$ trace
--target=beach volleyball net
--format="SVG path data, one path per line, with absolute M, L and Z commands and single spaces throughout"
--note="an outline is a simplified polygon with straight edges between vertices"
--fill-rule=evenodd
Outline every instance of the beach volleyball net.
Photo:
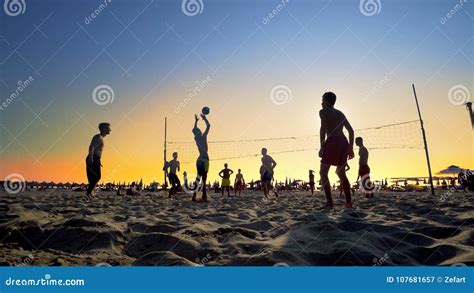
M 276 154 L 293 153 L 311 151 L 318 151 L 320 143 L 320 139 L 319 135 L 277 137 L 269 138 L 263 138 L 224 140 L 212 140 L 208 141 L 209 154 L 212 161 L 224 161 L 261 156 L 261 148 L 264 147 L 270 151 L 272 155 Z M 399 149 L 423 149 L 423 143 L 420 131 L 418 120 L 402 122 L 361 129 L 355 129 L 355 137 L 361 136 L 364 140 L 364 144 L 370 150 Z M 199 155 L 194 141 L 174 141 L 170 140 L 166 144 L 169 156 L 173 152 L 178 152 L 181 163 L 184 164 L 193 163 Z

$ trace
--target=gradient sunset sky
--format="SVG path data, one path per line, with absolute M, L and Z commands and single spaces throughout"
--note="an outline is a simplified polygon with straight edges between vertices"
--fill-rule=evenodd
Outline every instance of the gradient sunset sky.
M 103 181 L 162 181 L 164 117 L 168 117 L 168 139 L 174 141 L 192 141 L 193 114 L 208 105 L 211 109 L 210 120 L 212 125 L 209 140 L 239 140 L 288 136 L 306 136 L 319 134 L 319 112 L 322 93 L 333 90 L 338 96 L 336 107 L 344 112 L 355 129 L 384 125 L 418 119 L 411 84 L 416 85 L 426 129 L 434 173 L 452 164 L 473 169 L 473 135 L 468 113 L 461 103 L 473 94 L 473 1 L 446 0 L 374 1 L 377 13 L 370 13 L 360 1 L 212 1 L 208 0 L 196 1 L 200 12 L 190 16 L 182 1 L 89 1 L 27 0 L 23 15 L 11 16 L 0 10 L 0 85 L 2 104 L 17 90 L 18 81 L 32 80 L 29 85 L 0 111 L 0 175 L 2 179 L 13 173 L 21 174 L 26 180 L 86 182 L 85 159 L 91 138 L 97 131 L 98 123 L 106 121 L 112 124 L 112 134 L 107 137 L 103 158 Z M 397 176 L 428 176 L 423 149 L 371 150 L 369 164 L 376 179 Z M 312 151 L 277 154 L 273 157 L 278 163 L 275 178 L 282 181 L 286 176 L 306 179 L 308 169 L 319 170 L 318 142 Z M 227 161 L 232 169 L 242 168 L 246 179 L 258 178 L 259 156 Z M 114 100 L 99 106 L 93 99 L 94 88 L 105 84 L 114 90 Z M 292 95 L 280 105 L 271 99 L 272 89 L 279 86 L 287 87 Z M 225 161 L 211 161 L 220 155 L 211 152 L 210 180 L 214 180 Z M 182 161 L 191 160 L 181 168 L 195 174 L 194 157 L 183 152 Z M 357 160 L 352 160 L 349 175 L 352 182 L 356 180 Z M 421 135 L 418 124 L 407 131 Z M 254 143 L 255 153 L 259 152 L 264 143 Z M 392 141 L 378 141 L 378 145 L 392 146 Z M 207 79 L 207 83 L 196 92 L 197 84 Z M 276 142 L 267 145 L 271 154 Z M 399 141 L 406 141 L 401 131 Z M 196 150 L 191 144 L 190 154 Z M 416 143 L 422 147 L 420 138 Z

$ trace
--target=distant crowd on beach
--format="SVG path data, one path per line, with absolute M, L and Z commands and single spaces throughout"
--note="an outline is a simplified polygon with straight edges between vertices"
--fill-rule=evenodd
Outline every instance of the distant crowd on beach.
M 120 195 L 140 195 L 144 192 L 150 192 L 169 191 L 169 186 L 168 182 L 153 182 L 145 184 L 140 180 L 129 182 L 107 182 L 99 184 L 95 187 L 102 191 L 113 191 Z M 374 182 L 378 191 L 424 191 L 428 190 L 428 181 L 426 178 L 390 179 L 386 178 Z M 435 189 L 442 190 L 469 191 L 469 186 L 474 180 L 471 170 L 465 170 L 456 176 L 444 177 L 434 180 Z M 82 192 L 87 190 L 88 184 L 73 182 L 72 183 L 27 181 L 23 190 L 29 191 L 68 190 Z M 283 181 L 274 180 L 272 184 L 277 191 L 306 191 L 311 192 L 320 191 L 320 182 L 312 189 L 311 177 L 307 180 L 288 178 Z M 261 190 L 261 180 L 252 180 L 243 184 L 242 190 Z M 220 182 L 216 180 L 207 184 L 208 190 L 212 190 L 216 193 L 222 193 L 222 187 Z M 357 182 L 351 186 L 354 191 L 360 189 L 359 182 Z M 332 184 L 332 191 L 340 191 L 340 185 Z M 237 186 L 231 184 L 230 191 L 233 192 L 239 191 Z M 9 185 L 4 181 L 0 181 L 0 190 L 4 190 L 4 185 Z M 175 193 L 185 192 L 181 184 Z M 310 169 L 310 173 L 311 171 L 314 177 L 314 171 Z M 183 177 L 180 182 L 185 182 Z
M 336 95 L 332 92 L 325 92 L 322 97 L 321 107 L 319 114 L 321 124 L 319 133 L 320 141 L 319 155 L 321 159 L 320 163 L 318 187 L 324 192 L 326 199 L 326 208 L 334 208 L 332 192 L 338 190 L 345 199 L 345 208 L 352 208 L 352 196 L 356 188 L 364 193 L 366 198 L 373 198 L 375 191 L 388 188 L 387 180 L 376 183 L 371 181 L 370 175 L 371 171 L 368 162 L 369 154 L 362 137 L 355 137 L 353 128 L 344 113 L 334 108 L 336 101 Z M 290 181 L 286 180 L 284 184 L 275 181 L 275 170 L 277 163 L 265 147 L 261 148 L 261 165 L 259 170 L 260 180 L 246 184 L 242 170 L 238 168 L 233 185 L 230 180 L 234 172 L 226 162 L 218 174 L 222 182 L 214 182 L 211 187 L 207 180 L 210 162 L 207 139 L 210 132 L 211 124 L 207 117 L 211 111 L 208 107 L 204 107 L 199 115 L 195 114 L 192 132 L 199 155 L 196 161 L 196 167 L 197 179 L 190 183 L 184 171 L 182 185 L 178 175 L 181 168 L 177 152 L 173 152 L 173 159 L 165 162 L 163 169 L 169 182 L 169 193 L 170 198 L 179 192 L 184 190 L 192 194 L 192 202 L 204 202 L 208 201 L 207 191 L 211 189 L 229 197 L 232 189 L 235 195 L 240 194 L 245 187 L 263 190 L 264 199 L 268 199 L 271 192 L 277 198 L 280 191 L 297 189 L 310 190 L 312 195 L 316 189 L 314 170 L 309 170 L 307 182 Z M 99 123 L 99 133 L 92 138 L 86 160 L 86 170 L 89 183 L 86 192 L 86 198 L 94 198 L 95 190 L 101 177 L 101 160 L 105 137 L 111 133 L 111 127 L 109 123 Z M 474 181 L 472 173 L 460 174 L 456 178 L 451 178 L 449 183 L 443 179 L 441 183 L 441 188 L 468 189 L 474 190 L 472 186 Z M 358 175 L 356 187 L 351 185 L 346 173 L 350 168 L 347 161 L 354 158 L 354 143 L 358 148 Z M 142 183 L 133 183 L 126 188 L 118 187 L 117 195 L 139 195 L 144 188 Z M 394 191 L 413 191 L 426 189 L 418 182 L 411 184 L 406 178 L 403 186 L 397 185 L 389 187 Z M 339 184 L 330 184 L 328 174 L 331 166 L 336 167 L 336 173 L 339 178 Z M 203 130 L 197 125 L 201 119 L 206 126 Z M 348 138 L 344 134 L 343 130 L 347 130 Z M 199 191 L 202 195 L 197 197 Z M 456 179 L 460 185 L 456 185 Z

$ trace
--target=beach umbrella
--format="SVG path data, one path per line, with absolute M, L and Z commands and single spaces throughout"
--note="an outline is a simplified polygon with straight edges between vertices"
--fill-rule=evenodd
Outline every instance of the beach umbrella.
M 454 165 L 452 165 L 438 172 L 437 174 L 442 175 L 448 175 L 459 174 L 459 173 L 464 171 L 466 169 L 460 168 L 461 167 Z

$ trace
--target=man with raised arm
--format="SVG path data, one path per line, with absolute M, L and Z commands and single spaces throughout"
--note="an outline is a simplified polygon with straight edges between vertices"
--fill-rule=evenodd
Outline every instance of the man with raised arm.
M 337 166 L 336 172 L 340 180 L 345 196 L 345 208 L 352 208 L 350 183 L 347 177 L 345 168 L 347 164 L 347 160 L 354 157 L 353 147 L 354 141 L 354 132 L 352 127 L 342 112 L 334 108 L 336 100 L 336 95 L 332 92 L 325 92 L 322 97 L 322 109 L 318 112 L 321 120 L 320 137 L 321 148 L 318 155 L 322 158 L 320 167 L 321 183 L 327 199 L 326 208 L 334 208 L 331 192 L 331 187 L 328 176 L 330 166 Z M 349 143 L 343 132 L 345 127 L 349 134 Z
M 197 126 L 199 119 L 195 113 L 195 121 L 194 126 L 192 131 L 194 135 L 194 139 L 197 146 L 199 152 L 199 156 L 196 162 L 197 174 L 202 181 L 202 201 L 207 201 L 207 194 L 206 187 L 207 175 L 209 168 L 209 163 L 208 148 L 207 137 L 211 126 L 205 115 L 201 113 L 201 119 L 206 123 L 206 128 L 203 133 Z M 193 193 L 192 201 L 196 201 L 196 192 Z

